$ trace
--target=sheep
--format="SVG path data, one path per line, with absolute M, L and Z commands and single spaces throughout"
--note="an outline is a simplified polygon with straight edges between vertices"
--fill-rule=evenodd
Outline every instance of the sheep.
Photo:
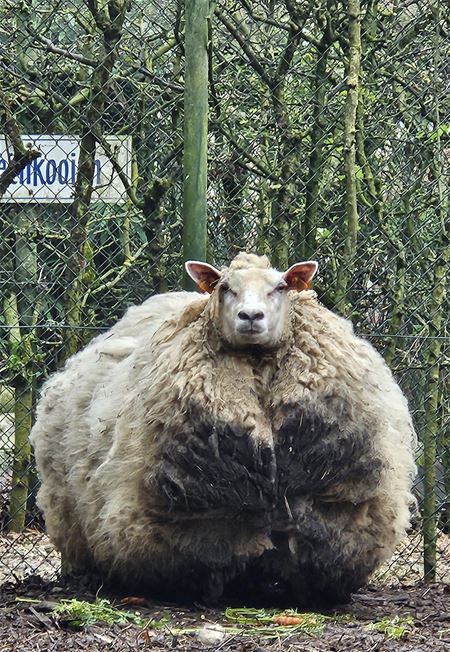
M 221 271 L 205 263 L 190 260 L 185 267 L 202 292 L 177 292 L 157 295 L 130 309 L 118 323 L 69 360 L 63 370 L 50 377 L 44 385 L 31 437 L 42 482 L 38 498 L 51 539 L 74 569 L 101 574 L 130 588 L 137 586 L 174 601 L 190 597 L 213 603 L 234 588 L 262 593 L 275 585 L 285 599 L 299 606 L 346 601 L 391 554 L 409 526 L 415 439 L 407 402 L 384 361 L 369 343 L 355 335 L 351 323 L 322 306 L 309 286 L 318 268 L 314 260 L 296 264 L 283 273 L 272 268 L 266 256 L 242 253 Z

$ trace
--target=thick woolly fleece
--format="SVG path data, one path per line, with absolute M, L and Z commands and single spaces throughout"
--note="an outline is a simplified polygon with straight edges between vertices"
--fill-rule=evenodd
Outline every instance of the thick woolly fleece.
M 355 336 L 350 323 L 321 306 L 312 291 L 290 292 L 290 311 L 283 336 L 273 350 L 231 350 L 220 335 L 219 294 L 171 293 L 153 297 L 138 307 L 130 308 L 122 320 L 79 353 L 45 383 L 32 436 L 42 486 L 38 498 L 50 536 L 67 561 L 82 571 L 95 570 L 128 584 L 140 584 L 173 598 L 191 596 L 205 600 L 218 598 L 229 582 L 250 583 L 257 577 L 263 586 L 276 581 L 297 604 L 343 600 L 366 581 L 370 573 L 390 556 L 408 527 L 415 440 L 407 403 L 381 356 L 365 341 Z

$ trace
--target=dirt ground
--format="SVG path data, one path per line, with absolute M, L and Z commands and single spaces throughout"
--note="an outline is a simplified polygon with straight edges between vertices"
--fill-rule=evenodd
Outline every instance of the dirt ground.
M 251 625 L 233 626 L 224 616 L 225 606 L 214 610 L 203 608 L 199 605 L 177 606 L 133 599 L 140 607 L 124 607 L 136 611 L 146 622 L 145 626 L 96 623 L 80 629 L 74 629 L 65 617 L 54 613 L 55 605 L 66 597 L 93 602 L 97 597 L 80 583 L 50 582 L 34 577 L 19 583 L 6 584 L 0 590 L 0 652 L 53 652 L 112 651 L 159 650 L 198 651 L 205 650 L 229 652 L 321 651 L 338 652 L 342 650 L 416 652 L 420 650 L 432 650 L 438 652 L 450 649 L 450 586 L 445 584 L 418 584 L 413 587 L 378 588 L 374 586 L 365 589 L 354 596 L 351 603 L 328 615 L 323 631 L 313 637 L 297 632 L 295 626 L 281 628 L 277 634 L 277 625 L 273 625 L 269 637 L 253 633 Z M 374 630 L 369 626 L 384 619 L 410 619 L 405 635 L 399 639 L 389 637 L 386 633 Z M 108 596 L 109 600 L 119 607 L 124 595 Z
M 373 577 L 373 584 L 354 596 L 351 603 L 335 612 L 316 616 L 324 621 L 322 629 L 309 636 L 294 624 L 283 627 L 273 623 L 264 626 L 262 634 L 257 622 L 243 624 L 230 621 L 226 604 L 213 610 L 197 605 L 176 605 L 156 603 L 136 596 L 112 595 L 102 592 L 95 594 L 87 585 L 75 580 L 56 580 L 60 562 L 59 556 L 45 535 L 37 530 L 27 530 L 19 535 L 0 535 L 0 652 L 78 652 L 156 650 L 161 652 L 178 651 L 268 652 L 285 651 L 339 652 L 343 650 L 414 652 L 421 650 L 450 651 L 450 538 L 441 534 L 438 543 L 438 575 L 440 583 L 426 584 L 421 581 L 422 565 L 422 542 L 418 533 L 411 533 L 387 565 Z M 94 603 L 98 599 L 108 599 L 120 617 L 128 608 L 128 613 L 139 614 L 140 624 L 108 624 L 100 622 L 76 628 L 67 616 L 56 612 L 63 599 L 75 599 Z M 403 626 L 400 638 L 395 626 L 399 623 Z M 128 604 L 123 604 L 124 598 L 128 598 Z

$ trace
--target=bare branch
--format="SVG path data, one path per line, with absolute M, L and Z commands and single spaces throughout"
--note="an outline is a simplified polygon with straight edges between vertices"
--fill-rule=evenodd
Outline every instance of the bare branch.
M 225 15 L 216 5 L 215 13 L 219 19 L 237 41 L 246 55 L 252 68 L 256 71 L 264 83 L 269 87 L 271 83 L 271 80 L 265 69 L 254 50 L 249 44 L 244 35 L 240 31 Z
M 142 66 L 134 68 L 133 65 L 134 70 L 142 74 L 146 77 L 150 79 L 159 86 L 169 88 L 178 92 L 182 92 L 183 88 L 181 85 L 168 81 L 159 77 L 152 72 L 147 69 L 146 67 Z
M 289 33 L 286 45 L 279 62 L 276 73 L 273 79 L 272 84 L 273 88 L 274 88 L 282 83 L 290 67 L 301 37 L 300 33 L 291 29 Z
M 260 161 L 250 154 L 248 150 L 239 143 L 227 130 L 221 120 L 216 120 L 212 123 L 217 126 L 219 130 L 241 155 L 249 161 L 255 168 L 250 168 L 252 172 L 258 174 L 264 178 L 269 179 L 275 182 L 279 181 L 278 177 L 261 163 Z
M 21 171 L 30 163 L 41 156 L 40 151 L 25 147 L 22 141 L 19 127 L 11 111 L 6 95 L 0 89 L 0 123 L 3 122 L 5 134 L 13 149 L 13 156 L 4 172 L 0 176 L 0 196 L 1 198 L 9 186 Z
M 119 163 L 110 145 L 105 137 L 101 133 L 98 129 L 92 128 L 92 131 L 97 141 L 102 147 L 109 159 L 115 171 L 119 177 L 125 189 L 127 195 L 131 202 L 138 208 L 142 209 L 144 205 L 143 201 L 137 198 L 135 190 L 130 183 L 122 167 Z
M 99 64 L 93 59 L 91 59 L 77 53 L 74 53 L 53 44 L 51 40 L 47 38 L 28 29 L 29 32 L 33 39 L 45 46 L 46 51 L 64 56 L 66 58 L 75 61 L 84 65 L 92 67 L 95 67 Z

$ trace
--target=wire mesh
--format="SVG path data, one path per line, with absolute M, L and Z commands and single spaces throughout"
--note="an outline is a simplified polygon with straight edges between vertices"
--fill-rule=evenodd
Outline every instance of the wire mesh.
M 299 259 L 318 258 L 322 268 L 316 288 L 323 303 L 351 317 L 357 331 L 365 335 L 385 356 L 408 397 L 419 436 L 417 494 L 420 508 L 411 537 L 380 577 L 391 581 L 415 581 L 423 577 L 423 533 L 427 541 L 429 562 L 437 545 L 436 578 L 450 581 L 450 338 L 445 274 L 449 259 L 449 163 L 450 81 L 448 51 L 450 8 L 437 0 L 381 1 L 228 0 L 212 5 L 209 21 L 209 259 L 221 266 L 243 248 L 268 254 L 274 265 L 283 268 Z M 180 0 L 120 1 L 6 2 L 0 8 L 1 72 L 0 106 L 5 137 L 1 160 L 0 249 L 0 504 L 3 535 L 0 539 L 0 581 L 35 572 L 50 576 L 59 569 L 59 559 L 43 533 L 43 522 L 34 503 L 37 483 L 28 438 L 39 386 L 64 360 L 122 315 L 127 306 L 155 293 L 180 287 L 182 266 L 182 205 L 184 5 Z M 25 137 L 23 157 L 40 150 L 4 188 L 5 176 L 20 153 L 14 150 L 14 132 Z M 360 73 L 349 82 L 360 57 Z

